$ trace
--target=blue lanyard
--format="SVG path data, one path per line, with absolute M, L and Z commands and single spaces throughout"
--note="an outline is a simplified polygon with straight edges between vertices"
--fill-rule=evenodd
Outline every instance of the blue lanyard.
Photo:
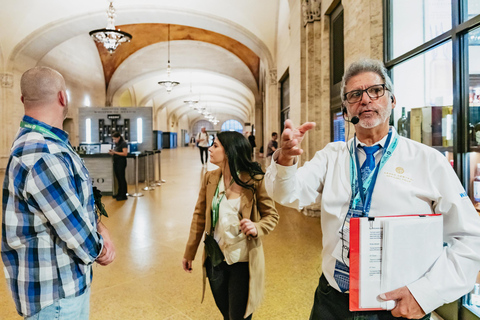
M 351 206 L 354 210 L 361 206 L 363 216 L 368 216 L 370 209 L 373 191 L 378 175 L 378 173 L 383 167 L 393 153 L 398 143 L 398 137 L 390 130 L 383 150 L 385 150 L 379 163 L 375 168 L 373 172 L 372 171 L 364 183 L 361 176 L 356 144 L 356 135 L 352 142 L 350 168 L 350 176 L 352 192 L 352 199 Z M 355 161 L 353 161 L 353 156 L 352 154 L 355 149 Z M 390 143 L 391 139 L 393 143 Z

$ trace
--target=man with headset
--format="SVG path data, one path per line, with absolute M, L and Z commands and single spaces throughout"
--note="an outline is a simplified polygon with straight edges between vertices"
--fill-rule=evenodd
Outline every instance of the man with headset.
M 274 153 L 272 163 L 267 170 L 265 177 L 267 191 L 279 204 L 300 208 L 321 200 L 321 221 L 323 237 L 322 273 L 316 293 L 310 319 L 375 319 L 393 319 L 398 316 L 413 319 L 429 319 L 432 311 L 443 304 L 456 300 L 471 290 L 480 267 L 480 219 L 465 191 L 450 164 L 442 154 L 432 148 L 400 136 L 389 125 L 389 117 L 396 104 L 392 83 L 382 63 L 375 60 L 361 60 L 350 65 L 343 76 L 341 92 L 345 120 L 355 125 L 355 137 L 346 143 L 338 142 L 330 143 L 302 167 L 297 169 L 297 156 L 304 152 L 299 146 L 307 131 L 314 127 L 316 123 L 308 122 L 295 129 L 291 121 L 286 120 L 280 148 Z M 443 215 L 445 247 L 442 254 L 427 273 L 418 280 L 399 289 L 381 294 L 379 298 L 385 300 L 396 300 L 396 307 L 390 311 L 371 311 L 349 312 L 349 268 L 342 260 L 342 234 L 351 217 L 362 216 L 407 215 L 437 213 Z

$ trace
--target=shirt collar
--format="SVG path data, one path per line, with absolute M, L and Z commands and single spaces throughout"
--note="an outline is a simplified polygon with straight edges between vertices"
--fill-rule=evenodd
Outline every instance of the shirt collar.
M 375 145 L 380 145 L 383 149 L 385 146 L 385 144 L 388 137 L 388 132 L 382 139 L 374 144 Z M 357 139 L 357 147 L 362 147 L 366 146 L 366 144 L 362 142 Z M 391 128 L 392 132 L 394 129 L 392 126 Z M 394 132 L 391 133 L 394 134 Z
M 67 143 L 68 141 L 68 133 L 58 128 L 49 125 L 45 123 L 26 115 L 24 115 L 23 120 L 24 121 L 30 124 L 38 125 L 43 127 L 47 129 L 53 133 L 63 141 Z

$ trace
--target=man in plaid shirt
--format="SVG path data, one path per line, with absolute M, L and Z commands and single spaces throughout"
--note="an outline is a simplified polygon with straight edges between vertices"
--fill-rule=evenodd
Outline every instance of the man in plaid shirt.
M 21 79 L 22 101 L 26 112 L 21 127 L 13 144 L 3 186 L 3 208 L 1 252 L 6 277 L 19 314 L 28 319 L 64 319 L 88 319 L 89 311 L 90 285 L 92 278 L 92 265 L 95 261 L 102 265 L 108 265 L 115 258 L 115 250 L 106 227 L 99 221 L 94 209 L 94 201 L 90 177 L 82 161 L 72 148 L 68 140 L 68 134 L 61 129 L 68 109 L 64 78 L 56 71 L 46 67 L 36 67 L 25 72 Z

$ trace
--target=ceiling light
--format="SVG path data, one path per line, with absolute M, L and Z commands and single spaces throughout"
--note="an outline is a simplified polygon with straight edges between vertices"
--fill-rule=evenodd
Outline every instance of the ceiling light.
M 167 92 L 170 93 L 175 86 L 180 84 L 179 82 L 175 81 L 171 81 L 170 78 L 171 69 L 170 62 L 170 24 L 168 24 L 168 53 L 167 72 L 167 76 L 168 80 L 164 80 L 157 83 L 165 87 Z
M 114 21 L 115 17 L 115 10 L 113 6 L 113 1 L 111 1 L 107 12 L 108 19 L 107 20 L 107 27 L 103 29 L 99 29 L 88 32 L 93 39 L 95 41 L 103 44 L 110 54 L 114 52 L 121 43 L 128 42 L 133 38 L 129 33 L 125 32 L 115 29 L 115 25 Z

